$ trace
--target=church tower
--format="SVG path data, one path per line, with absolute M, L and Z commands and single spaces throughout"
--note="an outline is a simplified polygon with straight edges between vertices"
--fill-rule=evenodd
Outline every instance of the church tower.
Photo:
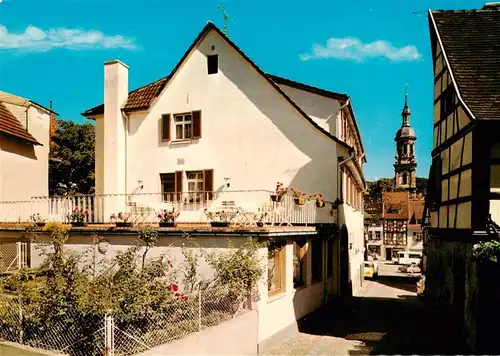
M 408 191 L 413 195 L 416 193 L 416 168 L 417 166 L 415 154 L 415 142 L 417 139 L 414 129 L 410 127 L 410 117 L 411 113 L 408 104 L 408 94 L 405 87 L 405 104 L 402 113 L 402 123 L 401 127 L 397 132 L 395 139 L 396 145 L 396 151 L 394 167 L 395 171 L 395 188 L 402 188 Z

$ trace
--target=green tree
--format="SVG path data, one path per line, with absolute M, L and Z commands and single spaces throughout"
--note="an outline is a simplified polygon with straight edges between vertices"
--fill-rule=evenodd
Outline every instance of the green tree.
M 87 122 L 81 124 L 70 121 L 58 120 L 56 131 L 52 138 L 49 159 L 49 191 L 51 195 L 71 195 L 76 193 L 91 194 L 94 192 L 95 146 L 95 128 L 93 124 Z

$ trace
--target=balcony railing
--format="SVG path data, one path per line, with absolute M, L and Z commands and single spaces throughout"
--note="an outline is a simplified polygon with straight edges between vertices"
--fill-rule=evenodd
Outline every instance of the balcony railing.
M 286 194 L 281 202 L 272 202 L 271 197 L 272 192 L 264 190 L 226 191 L 216 192 L 153 193 L 66 196 L 50 197 L 39 197 L 26 201 L 0 201 L 0 222 L 32 222 L 31 216 L 39 214 L 44 221 L 69 222 L 68 217 L 75 208 L 88 212 L 87 223 L 109 223 L 112 214 L 116 215 L 120 212 L 136 215 L 139 221 L 150 222 L 158 222 L 158 213 L 164 210 L 174 210 L 179 213 L 178 222 L 193 223 L 203 223 L 208 221 L 204 212 L 206 208 L 212 211 L 234 209 L 246 215 L 251 215 L 257 218 L 263 216 L 262 221 L 269 224 L 296 224 L 300 225 L 317 224 L 329 224 L 336 223 L 336 213 L 331 202 L 325 202 L 325 207 L 317 208 L 315 200 L 307 200 L 302 206 L 295 203 L 293 196 Z

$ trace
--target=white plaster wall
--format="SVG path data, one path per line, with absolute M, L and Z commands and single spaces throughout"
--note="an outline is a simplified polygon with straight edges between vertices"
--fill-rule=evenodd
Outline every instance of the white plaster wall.
M 160 173 L 208 169 L 214 169 L 214 189 L 224 185 L 224 177 L 231 177 L 231 189 L 237 190 L 250 189 L 274 189 L 277 180 L 307 193 L 322 192 L 327 200 L 335 200 L 337 162 L 336 143 L 318 131 L 290 105 L 270 85 L 215 33 L 211 32 L 192 53 L 147 114 L 132 114 L 129 120 L 129 136 L 127 140 L 127 193 L 133 193 L 137 187 L 137 179 L 144 182 L 143 192 L 160 192 Z M 202 109 L 202 138 L 188 143 L 160 142 L 161 115 L 167 113 L 179 113 Z M 207 75 L 205 55 L 214 44 L 219 57 L 219 74 Z
M 70 253 L 86 254 L 81 261 L 88 264 L 93 263 L 94 249 L 95 251 L 97 271 L 105 264 L 110 262 L 120 251 L 124 251 L 135 244 L 137 240 L 137 235 L 100 235 L 100 237 L 109 243 L 107 251 L 104 253 L 99 252 L 97 248 L 92 245 L 90 235 L 81 235 L 71 234 L 65 245 L 65 252 Z M 180 237 L 163 235 L 159 237 L 157 243 L 147 254 L 147 260 L 155 259 L 161 256 L 166 256 L 172 263 L 175 269 L 181 271 L 184 261 L 184 257 L 182 253 L 182 247 L 186 240 Z M 201 249 L 208 253 L 213 252 L 222 253 L 228 250 L 228 236 L 211 237 L 203 236 L 193 236 L 199 248 L 191 247 L 198 255 L 200 279 L 212 280 L 213 276 L 213 270 L 201 256 Z M 31 254 L 31 266 L 35 268 L 41 265 L 45 258 L 44 249 L 51 248 L 50 241 L 47 235 L 37 235 L 37 243 L 32 243 Z M 233 248 L 237 248 L 246 242 L 246 238 L 232 238 Z M 179 280 L 182 286 L 182 276 L 179 274 Z M 142 255 L 142 251 L 138 253 Z
M 353 208 L 347 204 L 340 205 L 339 226 L 346 225 L 348 231 L 349 253 L 350 279 L 352 283 L 353 293 L 358 292 L 362 285 L 363 280 L 363 276 L 361 273 L 364 260 L 364 251 L 365 247 L 364 242 L 364 217 L 362 212 Z
M 337 122 L 340 117 L 339 115 L 340 111 L 341 103 L 336 100 L 285 85 L 279 85 L 282 90 L 298 105 L 321 127 L 333 135 L 338 137 L 337 134 Z
M 96 123 L 95 128 L 95 191 L 96 195 L 104 194 L 104 174 L 105 170 L 104 161 L 104 115 L 100 115 L 95 118 Z
M 50 118 L 48 113 L 32 106 L 28 110 L 28 130 L 38 142 L 44 146 L 35 146 L 16 139 L 8 138 L 4 136 L 0 137 L 1 182 L 0 191 L 0 200 L 28 200 L 32 197 L 37 196 L 48 196 L 48 165 L 49 143 L 49 134 Z M 22 116 L 20 117 L 16 116 L 20 122 L 26 124 L 26 107 L 21 110 L 13 110 L 12 112 Z M 9 105 L 11 107 L 16 105 Z
M 323 249 L 324 254 L 323 263 L 323 278 L 321 282 L 311 284 L 311 263 L 312 259 L 309 238 L 307 248 L 307 269 L 305 286 L 295 289 L 293 285 L 293 241 L 288 241 L 285 252 L 285 277 L 283 293 L 269 297 L 267 291 L 267 272 L 263 277 L 259 285 L 260 299 L 257 304 L 259 312 L 259 320 L 258 341 L 261 343 L 283 330 L 288 329 L 288 331 L 297 330 L 297 326 L 296 321 L 312 312 L 321 306 L 324 302 L 325 289 L 333 294 L 333 279 L 328 279 L 325 284 L 326 273 L 325 268 L 326 245 L 324 242 Z M 267 259 L 267 248 L 261 250 L 261 256 Z
M 140 356 L 179 355 L 258 355 L 257 345 L 258 311 L 250 311 L 217 325 L 196 333 L 191 334 L 179 340 L 159 346 L 140 354 Z

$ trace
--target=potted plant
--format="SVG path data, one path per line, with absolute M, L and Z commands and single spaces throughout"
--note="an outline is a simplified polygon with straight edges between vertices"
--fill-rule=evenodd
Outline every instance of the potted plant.
M 275 190 L 275 194 L 273 194 L 270 196 L 272 201 L 275 202 L 281 202 L 288 189 L 284 187 L 283 183 L 277 182 Z
M 133 216 L 134 215 L 120 212 L 117 215 L 113 214 L 111 215 L 110 220 L 116 224 L 116 227 L 132 227 L 134 222 L 131 220 L 133 220 Z
M 213 212 L 208 211 L 208 209 L 205 209 L 205 213 L 210 222 L 212 228 L 213 227 L 228 227 L 230 224 L 231 220 L 235 217 L 235 213 L 230 211 L 223 211 L 225 210 Z
M 316 204 L 317 207 L 319 208 L 323 208 L 325 206 L 324 195 L 322 194 L 315 194 Z
M 306 194 L 303 193 L 299 190 L 301 189 L 292 189 L 294 196 L 294 200 L 297 205 L 304 205 L 307 197 Z
M 86 210 L 82 210 L 77 207 L 75 207 L 72 212 L 72 213 L 68 215 L 68 219 L 73 227 L 83 227 L 87 226 L 88 211 Z
M 176 219 L 179 215 L 179 213 L 174 210 L 170 211 L 166 210 L 162 210 L 164 211 L 158 215 L 159 220 L 160 218 L 159 225 L 161 227 L 175 227 L 176 223 L 175 224 Z
M 263 219 L 267 216 L 267 212 L 258 212 L 255 217 L 256 221 L 256 225 L 259 227 L 263 227 L 264 225 Z
M 31 214 L 30 216 L 30 220 L 34 223 L 39 227 L 44 227 L 45 225 L 45 219 L 42 218 L 40 214 L 41 213 L 36 213 L 38 214 Z

